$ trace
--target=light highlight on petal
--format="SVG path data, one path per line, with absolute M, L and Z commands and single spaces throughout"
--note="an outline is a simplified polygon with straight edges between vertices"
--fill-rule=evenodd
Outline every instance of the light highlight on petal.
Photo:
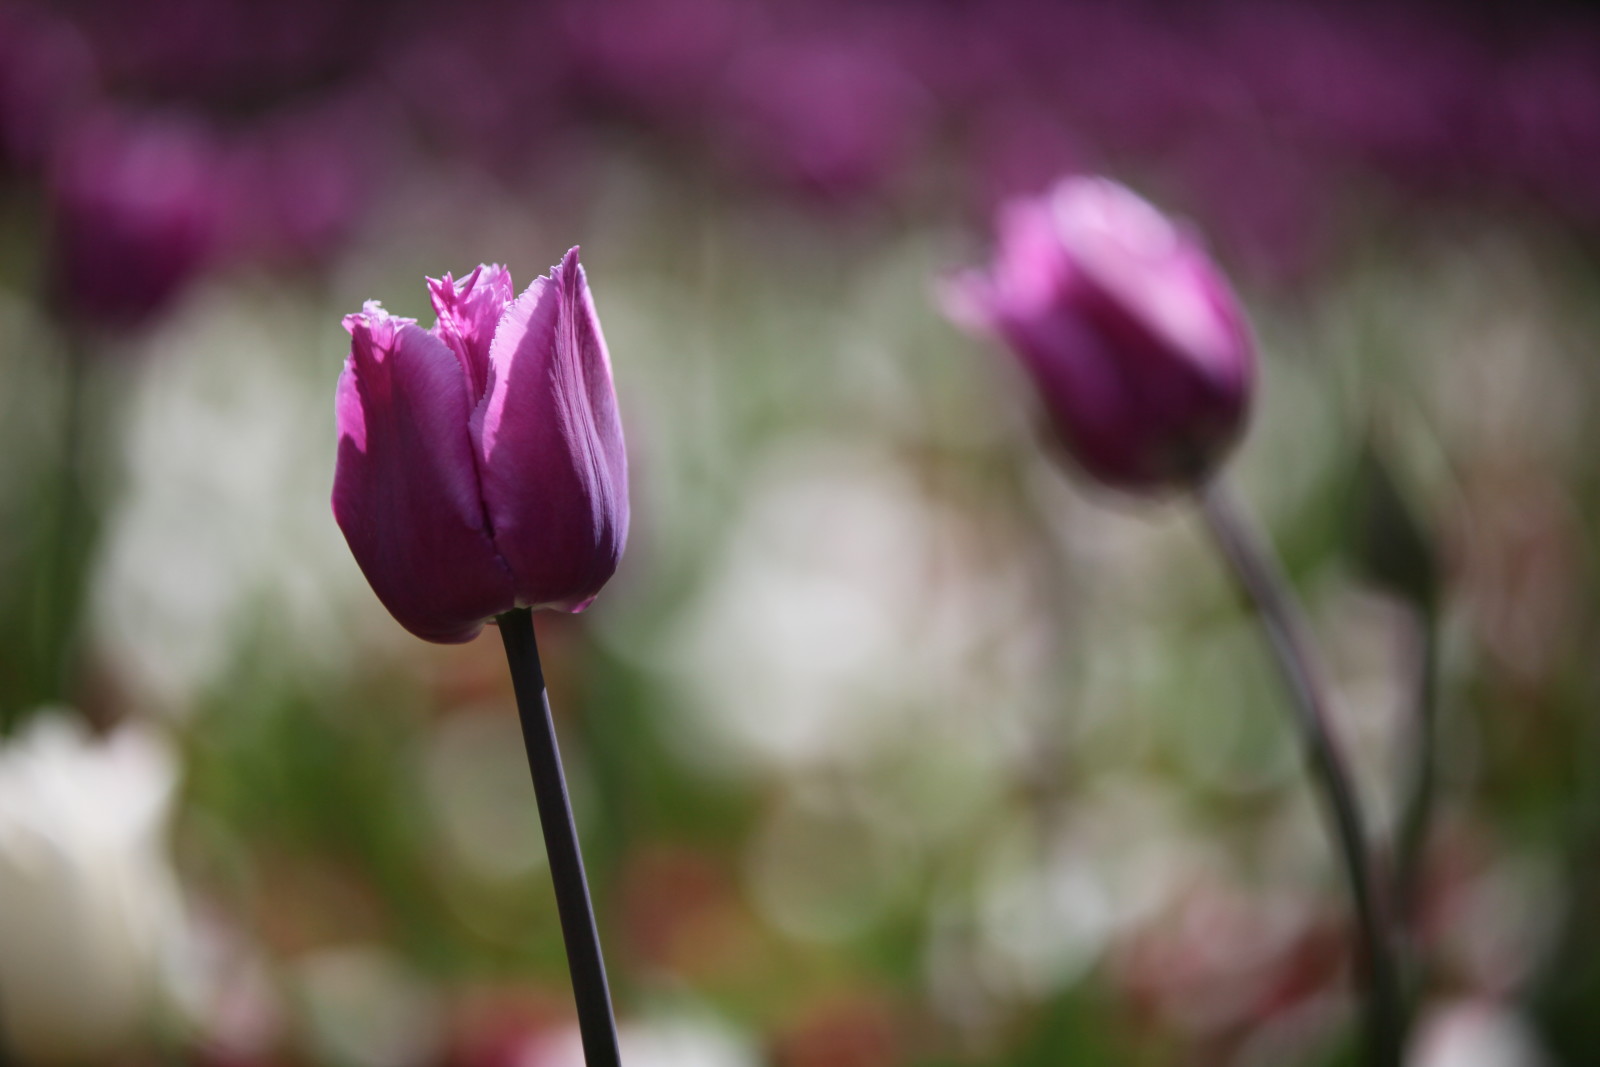
M 344 321 L 352 336 L 352 351 L 338 385 L 336 408 L 340 439 L 332 501 L 334 513 L 357 561 L 382 602 L 403 626 L 424 639 L 442 642 L 465 641 L 476 635 L 485 618 L 510 605 L 511 580 L 486 531 L 467 423 L 471 408 L 465 377 L 455 355 L 443 342 L 410 320 L 391 317 L 374 303 Z
M 454 351 L 466 372 L 470 393 L 475 400 L 484 395 L 488 376 L 488 353 L 499 319 L 514 296 L 512 280 L 507 269 L 497 263 L 479 266 L 458 283 L 448 271 L 441 279 L 427 278 L 431 301 L 438 318 L 433 332 Z

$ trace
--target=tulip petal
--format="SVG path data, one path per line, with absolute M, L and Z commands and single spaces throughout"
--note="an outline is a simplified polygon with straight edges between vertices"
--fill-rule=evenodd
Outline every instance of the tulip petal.
M 478 444 L 483 498 L 499 553 L 513 572 L 519 605 L 578 611 L 584 608 L 614 571 L 625 544 L 629 520 L 626 457 L 607 350 L 575 247 L 549 275 L 538 279 L 507 309 L 491 345 L 488 393 L 473 418 L 473 433 Z
M 378 597 L 401 624 L 419 637 L 444 644 L 471 640 L 488 617 L 513 607 L 511 575 L 496 553 L 485 523 L 468 423 L 473 405 L 461 366 L 447 344 L 409 320 L 391 317 L 371 302 L 364 312 L 345 319 L 353 347 L 337 389 L 337 418 L 340 436 L 332 500 L 334 513 L 356 559 Z
M 480 265 L 459 283 L 447 272 L 442 279 L 427 278 L 430 296 L 439 320 L 432 332 L 449 346 L 456 355 L 466 373 L 471 398 L 475 404 L 484 396 L 488 378 L 489 350 L 498 322 L 515 294 L 509 272 L 499 264 Z

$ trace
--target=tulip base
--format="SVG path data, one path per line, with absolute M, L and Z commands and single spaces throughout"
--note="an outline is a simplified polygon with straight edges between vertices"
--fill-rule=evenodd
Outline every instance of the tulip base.
M 572 981 L 585 1060 L 588 1067 L 620 1067 L 620 1053 L 602 953 L 536 642 L 531 610 L 523 608 L 504 613 L 496 619 L 507 654 L 542 827 Z
M 1226 487 L 1219 480 L 1199 489 L 1199 504 L 1206 524 L 1246 598 L 1253 603 L 1272 653 L 1288 687 L 1312 774 L 1324 800 L 1353 901 L 1359 957 L 1365 969 L 1365 1019 L 1371 1067 L 1401 1067 L 1403 1021 L 1397 968 L 1388 929 L 1382 914 L 1384 899 L 1378 894 L 1368 854 L 1364 824 L 1348 770 L 1329 727 L 1325 686 L 1319 677 L 1304 624 L 1272 552 Z

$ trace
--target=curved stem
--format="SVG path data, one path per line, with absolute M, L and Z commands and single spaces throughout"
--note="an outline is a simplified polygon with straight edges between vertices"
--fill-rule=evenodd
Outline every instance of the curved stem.
M 530 609 L 520 608 L 496 617 L 508 659 L 540 817 L 574 992 L 585 1060 L 588 1067 L 620 1067 L 620 1055 L 604 963 L 538 652 Z
M 1365 1016 L 1370 1062 L 1375 1067 L 1399 1067 L 1401 1060 L 1401 1017 L 1397 973 L 1368 856 L 1363 822 L 1348 770 L 1330 732 L 1325 689 L 1316 669 L 1306 629 L 1272 553 L 1220 480 L 1199 490 L 1199 503 L 1207 525 L 1245 594 L 1252 602 L 1288 688 L 1311 769 L 1324 798 L 1354 905 L 1358 940 L 1365 971 Z

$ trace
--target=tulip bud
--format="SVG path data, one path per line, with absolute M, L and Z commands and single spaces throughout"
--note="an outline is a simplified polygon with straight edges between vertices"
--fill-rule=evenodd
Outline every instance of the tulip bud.
M 375 301 L 343 321 L 353 344 L 337 389 L 338 453 L 331 505 L 352 552 L 378 597 L 404 627 L 426 640 L 452 644 L 474 638 L 488 618 L 516 607 L 547 607 L 576 612 L 587 606 L 614 572 L 623 551 L 629 520 L 626 459 L 607 350 L 575 247 L 558 266 L 515 299 L 509 272 L 497 265 L 480 267 L 463 280 L 428 280 L 438 319 L 431 331 L 387 313 Z
M 1071 454 L 1090 475 L 1113 487 L 1137 491 L 1198 485 L 1216 468 L 1243 430 L 1255 373 L 1254 346 L 1242 310 L 1218 268 L 1190 235 L 1126 188 L 1102 178 L 1065 178 L 1040 197 L 1014 200 L 1001 212 L 999 249 L 989 275 L 968 274 L 946 291 L 947 310 L 957 321 L 998 334 L 1020 359 L 1039 392 L 1050 419 Z

